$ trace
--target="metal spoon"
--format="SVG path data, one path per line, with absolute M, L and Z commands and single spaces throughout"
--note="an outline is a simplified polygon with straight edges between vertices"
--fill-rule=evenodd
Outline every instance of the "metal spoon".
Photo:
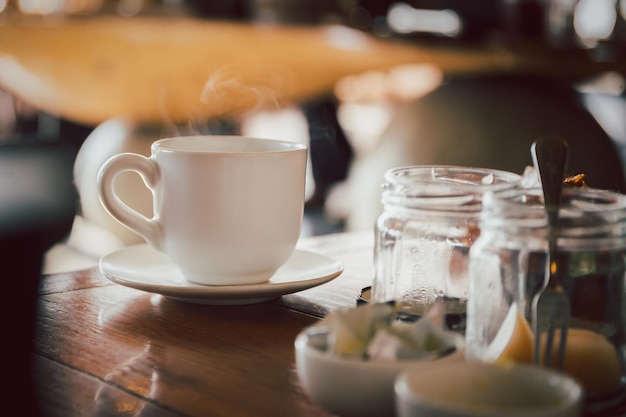
M 544 204 L 547 216 L 548 244 L 548 249 L 546 266 L 548 270 L 543 288 L 533 297 L 532 312 L 532 325 L 535 335 L 535 347 L 534 358 L 535 364 L 539 364 L 541 353 L 541 334 L 546 331 L 546 340 L 544 358 L 544 365 L 549 366 L 552 360 L 552 356 L 555 330 L 560 328 L 560 342 L 558 354 L 558 368 L 563 370 L 567 336 L 570 314 L 570 303 L 569 298 L 562 285 L 562 278 L 557 262 L 557 239 L 555 230 L 558 226 L 559 209 L 568 156 L 568 146 L 566 141 L 559 137 L 553 136 L 547 136 L 539 139 L 532 144 L 531 151 L 534 165 L 540 177 L 544 196 Z

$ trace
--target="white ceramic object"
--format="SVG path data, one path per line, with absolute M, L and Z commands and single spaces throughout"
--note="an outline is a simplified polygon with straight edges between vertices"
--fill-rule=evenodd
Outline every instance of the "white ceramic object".
M 98 194 L 105 209 L 117 220 L 141 236 L 155 249 L 166 254 L 181 270 L 187 281 L 208 285 L 234 285 L 265 283 L 291 256 L 300 234 L 304 205 L 307 146 L 291 142 L 235 136 L 184 136 L 158 140 L 152 144 L 150 157 L 129 153 L 119 154 L 109 159 L 101 168 L 98 179 Z M 154 216 L 150 219 L 127 206 L 116 193 L 114 183 L 117 175 L 128 170 L 139 174 L 153 194 Z
M 97 126 L 84 141 L 75 159 L 73 174 L 79 197 L 81 215 L 88 223 L 106 230 L 119 239 L 123 245 L 129 245 L 145 243 L 144 239 L 136 233 L 121 224 L 107 213 L 99 201 L 97 187 L 97 176 L 102 165 L 110 158 L 120 153 L 130 152 L 150 157 L 150 147 L 155 140 L 160 139 L 162 132 L 158 129 L 151 129 L 123 119 L 117 118 L 107 121 Z M 127 172 L 121 174 L 115 185 L 116 193 L 131 207 L 146 216 L 152 216 L 152 196 L 139 176 L 132 173 Z
M 465 361 L 457 364 L 450 364 L 422 371 L 409 370 L 400 374 L 395 382 L 396 405 L 397 417 L 579 417 L 582 412 L 583 388 L 573 378 L 549 369 L 525 365 L 504 364 L 500 365 L 475 361 Z
M 312 326 L 303 330 L 297 337 L 295 341 L 296 369 L 301 384 L 312 401 L 328 411 L 343 417 L 379 417 L 394 416 L 394 381 L 398 374 L 407 369 L 413 369 L 419 372 L 438 367 L 446 363 L 458 363 L 464 360 L 464 353 L 460 350 L 438 359 L 414 360 L 365 360 L 337 356 L 319 346 L 319 338 L 315 336 L 321 327 Z
M 102 257 L 99 262 L 100 271 L 109 279 L 115 283 L 144 291 L 159 294 L 174 300 L 198 304 L 227 305 L 249 304 L 263 302 L 281 296 L 317 286 L 330 281 L 342 273 L 343 267 L 340 262 L 320 254 L 296 249 L 284 265 L 280 267 L 267 283 L 248 285 L 218 286 L 210 286 L 190 283 L 185 279 L 177 266 L 173 264 L 169 258 L 146 244 L 125 247 Z

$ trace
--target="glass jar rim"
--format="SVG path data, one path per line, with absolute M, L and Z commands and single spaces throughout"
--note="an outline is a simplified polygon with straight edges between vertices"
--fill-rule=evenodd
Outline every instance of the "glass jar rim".
M 626 211 L 626 195 L 614 191 L 584 187 L 565 187 L 562 192 L 561 205 L 561 209 L 565 214 L 570 213 L 582 214 L 599 213 L 605 213 L 609 211 L 617 212 L 622 210 Z M 483 202 L 486 208 L 493 207 L 509 212 L 519 210 L 536 210 L 537 212 L 545 214 L 543 202 L 543 192 L 541 188 L 537 187 L 530 188 L 519 188 L 507 193 L 496 194 L 489 191 L 485 193 Z
M 522 181 L 522 176 L 515 173 L 496 169 L 446 165 L 416 165 L 410 166 L 395 167 L 385 172 L 383 186 L 386 191 L 399 191 L 417 196 L 432 196 L 469 193 L 480 193 L 488 191 L 496 191 L 500 189 L 508 189 L 520 185 Z
M 448 165 L 416 165 L 398 167 L 390 169 L 385 173 L 381 200 L 383 205 L 399 207 L 406 209 L 418 209 L 430 211 L 443 211 L 473 213 L 480 211 L 483 196 L 485 192 L 490 191 L 497 193 L 521 186 L 522 176 L 515 173 L 493 169 Z
M 563 189 L 558 225 L 554 233 L 559 236 L 564 237 L 586 239 L 626 236 L 626 195 L 611 191 L 591 188 L 583 188 L 567 187 Z M 519 235 L 534 234 L 545 236 L 548 232 L 546 214 L 543 201 L 543 192 L 541 188 L 519 188 L 508 193 L 498 194 L 487 192 L 483 197 L 483 208 L 480 215 L 481 230 L 490 230 Z

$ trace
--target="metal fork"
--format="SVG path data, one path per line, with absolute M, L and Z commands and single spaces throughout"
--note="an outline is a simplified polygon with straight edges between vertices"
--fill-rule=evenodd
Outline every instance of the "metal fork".
M 540 176 L 544 197 L 544 204 L 547 217 L 548 249 L 546 264 L 547 273 L 543 288 L 533 297 L 532 306 L 532 325 L 535 337 L 534 363 L 540 365 L 542 341 L 542 334 L 546 333 L 545 349 L 543 356 L 543 365 L 550 367 L 553 361 L 553 347 L 556 330 L 560 330 L 560 338 L 557 363 L 558 369 L 563 370 L 564 366 L 565 353 L 570 316 L 570 300 L 562 284 L 562 275 L 557 262 L 557 239 L 555 231 L 557 227 L 562 190 L 568 156 L 568 145 L 563 139 L 555 136 L 547 136 L 539 139 L 532 144 L 531 151 L 534 165 Z

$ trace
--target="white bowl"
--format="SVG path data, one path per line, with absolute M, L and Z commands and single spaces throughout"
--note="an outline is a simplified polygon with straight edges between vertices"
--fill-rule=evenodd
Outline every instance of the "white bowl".
M 543 368 L 528 365 L 498 364 L 468 361 L 454 364 L 448 364 L 438 367 L 420 371 L 410 370 L 400 373 L 395 383 L 397 417 L 574 417 L 580 416 L 582 412 L 583 387 L 571 377 Z
M 438 359 L 422 360 L 363 360 L 338 356 L 326 351 L 316 343 L 316 325 L 303 330 L 297 337 L 295 341 L 296 371 L 302 386 L 313 402 L 330 412 L 343 417 L 377 417 L 394 416 L 394 382 L 398 374 L 407 369 L 413 369 L 421 372 L 449 362 L 462 362 L 465 354 L 460 350 Z

